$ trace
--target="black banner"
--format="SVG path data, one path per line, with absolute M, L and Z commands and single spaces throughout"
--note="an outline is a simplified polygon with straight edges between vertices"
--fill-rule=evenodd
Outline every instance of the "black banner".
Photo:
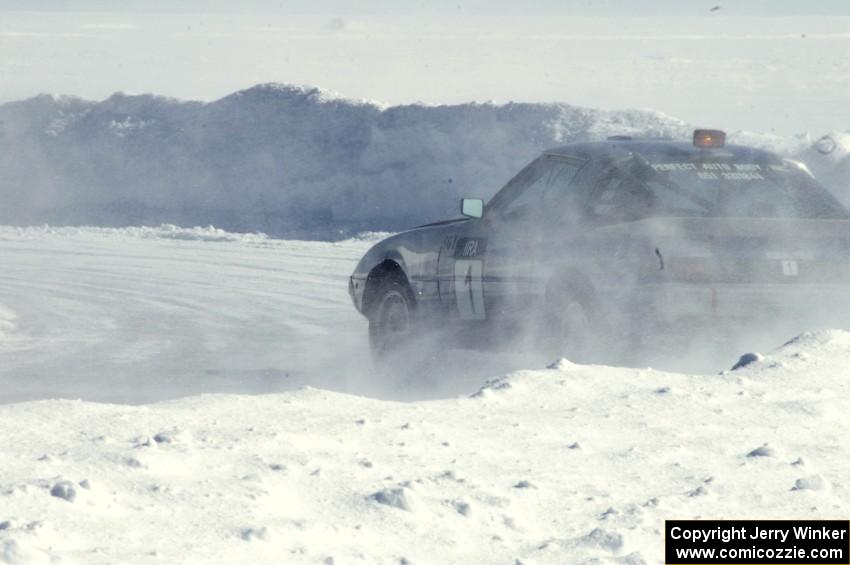
M 776 564 L 840 565 L 850 564 L 850 520 L 667 520 L 665 524 L 665 564 L 670 565 L 734 564 L 740 565 L 751 564 L 769 565 Z

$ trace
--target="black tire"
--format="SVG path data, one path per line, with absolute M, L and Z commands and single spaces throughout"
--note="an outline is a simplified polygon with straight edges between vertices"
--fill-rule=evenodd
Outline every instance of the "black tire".
M 412 294 L 407 284 L 394 278 L 389 278 L 379 282 L 369 317 L 369 341 L 373 359 L 382 362 L 401 351 L 405 346 L 409 344 L 413 336 L 415 308 Z
M 571 361 L 580 362 L 588 362 L 598 358 L 605 351 L 600 342 L 610 337 L 603 334 L 604 324 L 600 307 L 593 292 L 585 285 L 565 282 L 550 285 L 547 290 L 542 314 L 538 317 L 540 321 L 539 341 L 544 353 L 551 357 L 565 357 Z

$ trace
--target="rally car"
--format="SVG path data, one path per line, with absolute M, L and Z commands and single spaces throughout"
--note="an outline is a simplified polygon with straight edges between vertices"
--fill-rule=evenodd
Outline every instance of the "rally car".
M 433 329 L 461 345 L 472 335 L 485 342 L 496 342 L 513 334 L 532 336 L 527 342 L 579 360 L 603 339 L 625 345 L 653 331 L 684 332 L 720 322 L 775 325 L 781 318 L 801 322 L 816 316 L 819 324 L 847 324 L 850 284 L 850 214 L 801 164 L 762 150 L 726 144 L 723 131 L 697 130 L 689 142 L 616 136 L 600 142 L 575 143 L 547 150 L 524 168 L 485 205 L 480 199 L 462 199 L 460 218 L 418 227 L 380 241 L 361 259 L 350 279 L 349 290 L 356 308 L 368 318 L 371 349 L 379 357 L 389 355 Z

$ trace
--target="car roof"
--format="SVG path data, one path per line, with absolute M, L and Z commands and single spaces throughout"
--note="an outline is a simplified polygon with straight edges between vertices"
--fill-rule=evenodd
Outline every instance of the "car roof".
M 691 143 L 666 139 L 630 138 L 626 136 L 615 136 L 604 141 L 580 142 L 562 145 L 545 150 L 542 154 L 575 157 L 586 160 L 603 157 L 608 157 L 614 159 L 636 153 L 646 156 L 653 155 L 675 156 L 681 158 L 704 157 L 711 154 L 724 157 L 735 157 L 756 160 L 767 160 L 780 161 L 779 157 L 772 153 L 761 149 L 738 145 L 726 145 L 720 148 L 706 148 L 696 147 Z

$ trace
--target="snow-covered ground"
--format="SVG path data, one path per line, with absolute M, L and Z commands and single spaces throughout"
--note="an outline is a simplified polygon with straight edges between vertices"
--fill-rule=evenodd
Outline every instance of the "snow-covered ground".
M 200 392 L 258 392 L 292 388 L 306 366 L 320 366 L 318 356 L 348 344 L 339 342 L 350 338 L 360 349 L 365 321 L 350 306 L 346 282 L 356 260 L 370 244 L 366 240 L 333 244 L 271 240 L 259 235 L 235 235 L 210 228 L 189 230 L 167 227 L 117 230 L 90 228 L 0 228 L 3 270 L 0 276 L 0 380 L 2 401 L 61 396 L 80 397 L 102 401 L 141 402 Z
M 813 518 L 843 516 L 850 510 L 846 405 L 850 399 L 850 333 L 838 330 L 806 334 L 740 370 L 696 375 L 555 362 L 551 367 L 507 372 L 520 361 L 507 357 L 466 354 L 416 383 L 373 374 L 365 358 L 365 322 L 349 305 L 344 278 L 373 238 L 332 243 L 271 240 L 261 235 L 236 235 L 209 228 L 188 230 L 166 226 L 120 230 L 96 228 L 0 228 L 0 393 L 5 404 L 0 409 L 0 563 L 471 563 L 661 563 L 664 518 Z M 740 351 L 717 361 L 731 367 Z
M 347 281 L 357 261 L 382 233 L 336 243 L 274 240 L 259 234 L 233 234 L 212 228 L 186 229 L 164 226 L 157 228 L 0 228 L 0 400 L 0 404 L 36 398 L 69 397 L 108 402 L 139 403 L 209 392 L 260 393 L 294 389 L 304 385 L 397 399 L 426 398 L 469 393 L 494 373 L 524 365 L 516 356 L 458 355 L 458 360 L 435 377 L 375 378 L 367 351 L 366 320 L 354 310 L 347 292 Z

